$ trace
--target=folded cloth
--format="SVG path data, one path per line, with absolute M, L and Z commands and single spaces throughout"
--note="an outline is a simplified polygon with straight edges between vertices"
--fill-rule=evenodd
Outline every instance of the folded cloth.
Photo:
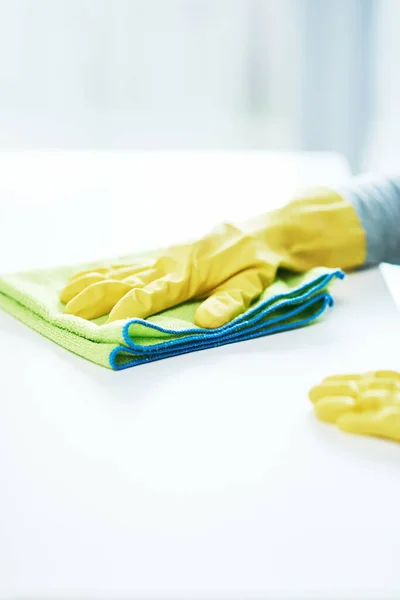
M 344 277 L 343 271 L 317 267 L 303 274 L 296 274 L 286 271 L 279 271 L 277 279 L 248 310 L 226 325 L 215 329 L 204 329 L 194 325 L 194 313 L 201 302 L 191 301 L 144 320 L 135 318 L 105 323 L 107 316 L 90 321 L 71 315 L 63 314 L 64 306 L 60 303 L 59 296 L 69 277 L 77 271 L 114 263 L 130 264 L 139 258 L 130 256 L 111 261 L 6 275 L 0 278 L 0 307 L 36 331 L 70 351 L 95 363 L 115 370 L 119 370 L 168 357 L 267 335 L 304 326 L 316 320 L 334 302 L 328 289 L 333 280 Z

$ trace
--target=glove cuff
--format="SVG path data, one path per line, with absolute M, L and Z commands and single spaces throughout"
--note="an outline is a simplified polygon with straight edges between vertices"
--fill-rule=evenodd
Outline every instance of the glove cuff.
M 364 264 L 366 257 L 366 235 L 356 211 L 351 204 L 334 191 L 326 188 L 307 190 L 282 208 L 247 223 L 246 229 L 261 239 L 282 256 L 282 266 L 297 271 L 304 271 L 317 266 L 324 266 L 333 268 L 352 269 Z

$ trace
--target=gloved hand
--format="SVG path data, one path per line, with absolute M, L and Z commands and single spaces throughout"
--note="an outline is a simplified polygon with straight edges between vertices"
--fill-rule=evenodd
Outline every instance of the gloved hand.
M 336 424 L 340 429 L 347 432 L 387 438 L 396 441 L 400 441 L 400 373 L 392 371 L 377 371 L 358 375 L 339 375 L 326 378 L 321 383 L 310 390 L 309 397 L 313 403 L 316 416 L 323 421 Z
M 66 304 L 65 312 L 89 319 L 109 314 L 109 321 L 135 317 L 145 318 L 191 299 L 205 299 L 195 314 L 195 322 L 199 327 L 212 328 L 222 326 L 243 312 L 273 282 L 279 267 L 301 272 L 316 266 L 351 268 L 363 264 L 365 257 L 365 235 L 356 213 L 346 201 L 329 189 L 309 192 L 280 209 L 259 217 L 240 226 L 222 225 L 207 236 L 192 243 L 172 247 L 154 261 L 144 265 L 125 265 L 121 267 L 99 269 L 75 275 L 61 292 L 61 301 Z
M 217 327 L 234 318 L 248 307 L 274 279 L 280 262 L 280 256 L 256 238 L 246 235 L 234 226 L 224 225 L 206 237 L 194 243 L 172 247 L 153 262 L 143 266 L 125 266 L 79 274 L 73 277 L 61 293 L 61 301 L 67 304 L 64 312 L 91 319 L 110 313 L 108 321 L 135 317 L 144 318 L 191 299 L 208 297 L 197 310 L 194 322 L 204 327 Z

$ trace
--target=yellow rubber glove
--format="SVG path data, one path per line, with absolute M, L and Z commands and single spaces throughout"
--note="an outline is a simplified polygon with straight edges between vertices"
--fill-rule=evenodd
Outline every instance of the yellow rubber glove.
M 61 293 L 61 301 L 67 303 L 65 312 L 90 319 L 109 313 L 109 321 L 133 317 L 144 318 L 181 303 L 186 300 L 211 296 L 198 307 L 195 319 L 197 324 L 210 327 L 217 327 L 234 318 L 249 306 L 274 279 L 280 261 L 279 256 L 255 238 L 248 237 L 231 225 L 224 225 L 205 238 L 192 244 L 176 246 L 168 250 L 158 259 L 144 267 L 137 266 L 119 267 L 108 270 L 78 274 L 73 277 Z
M 309 398 L 313 402 L 316 415 L 320 420 L 337 425 L 341 430 L 351 433 L 382 437 L 400 442 L 400 373 L 392 371 L 377 371 L 358 375 L 341 375 L 329 377 L 323 380 L 322 383 L 312 388 L 309 393 Z
M 65 312 L 89 319 L 109 314 L 109 321 L 135 317 L 145 318 L 191 299 L 205 299 L 195 314 L 195 322 L 198 326 L 209 328 L 222 326 L 243 312 L 274 281 L 279 266 L 299 272 L 318 266 L 352 268 L 363 264 L 366 251 L 365 234 L 355 211 L 346 201 L 330 190 L 317 190 L 306 194 L 281 209 L 261 216 L 239 226 L 223 224 L 205 237 L 192 243 L 175 246 L 167 250 L 156 260 L 144 265 L 126 265 L 109 269 L 100 269 L 75 275 L 61 292 L 61 301 L 66 304 Z

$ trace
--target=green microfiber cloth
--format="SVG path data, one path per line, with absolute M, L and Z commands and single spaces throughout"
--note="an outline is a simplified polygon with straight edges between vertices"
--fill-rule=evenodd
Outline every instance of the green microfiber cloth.
M 63 306 L 59 300 L 60 290 L 65 286 L 67 279 L 77 271 L 114 263 L 131 264 L 137 257 L 130 256 L 96 263 L 8 275 L 0 278 L 0 307 L 33 329 L 70 351 L 100 365 L 117 370 L 180 354 L 244 340 L 304 326 L 314 321 L 334 302 L 327 288 L 335 278 L 343 279 L 343 271 L 323 268 L 316 268 L 304 274 L 296 274 L 280 270 L 277 279 L 246 312 L 221 328 L 208 330 L 194 326 L 194 314 L 200 302 L 188 302 L 145 320 L 135 319 L 105 323 L 106 317 L 90 321 L 75 316 L 63 314 Z

